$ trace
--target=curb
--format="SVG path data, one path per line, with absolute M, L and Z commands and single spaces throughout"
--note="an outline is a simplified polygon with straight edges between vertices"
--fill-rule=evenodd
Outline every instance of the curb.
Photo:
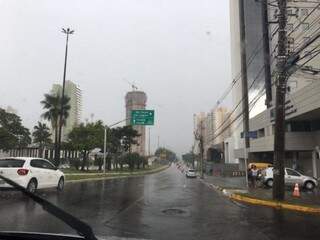
M 250 204 L 270 207 L 278 209 L 282 209 L 300 212 L 320 215 L 320 208 L 310 207 L 298 205 L 291 204 L 280 202 L 276 202 L 272 201 L 253 198 L 234 193 L 230 193 L 228 190 L 216 185 L 208 183 L 201 179 L 200 180 L 201 182 L 208 186 L 208 187 L 217 191 L 223 192 L 223 194 L 227 196 L 230 199 L 236 201 Z
M 87 178 L 75 180 L 66 180 L 66 183 L 74 183 L 92 181 L 104 180 L 113 179 L 120 179 L 127 178 L 138 177 L 143 176 L 160 172 L 165 170 L 171 166 L 167 165 L 166 166 L 160 167 L 156 169 L 151 170 L 143 173 L 135 173 L 129 174 L 125 173 L 122 175 L 120 174 L 116 176 L 109 176 L 93 178 Z M 89 175 L 90 177 L 90 174 Z
M 278 209 L 283 209 L 301 212 L 307 213 L 320 214 L 320 208 L 309 207 L 298 205 L 291 204 L 279 202 L 276 202 L 265 200 L 253 198 L 248 197 L 237 194 L 231 194 L 229 198 L 236 201 L 257 205 L 272 207 Z

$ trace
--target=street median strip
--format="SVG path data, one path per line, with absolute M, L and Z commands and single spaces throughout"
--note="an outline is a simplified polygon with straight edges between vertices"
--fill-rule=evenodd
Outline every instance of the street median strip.
M 279 209 L 283 209 L 296 211 L 303 212 L 307 213 L 320 214 L 320 208 L 303 206 L 299 205 L 290 204 L 286 203 L 267 200 L 258 199 L 249 197 L 238 194 L 231 194 L 230 197 L 230 199 L 237 201 L 251 204 L 255 205 L 259 205 L 271 207 Z
M 105 174 L 101 173 L 94 174 L 90 173 L 86 174 L 87 173 L 71 174 L 65 174 L 66 178 L 66 182 L 73 182 L 90 181 L 108 179 L 124 178 L 140 176 L 156 173 L 164 170 L 168 168 L 170 166 L 168 165 L 160 167 L 154 169 L 136 172 L 113 173 L 109 173 Z

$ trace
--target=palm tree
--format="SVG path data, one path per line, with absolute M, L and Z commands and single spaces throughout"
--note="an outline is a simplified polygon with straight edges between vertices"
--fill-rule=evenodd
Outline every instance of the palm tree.
M 45 99 L 41 101 L 42 106 L 43 104 L 43 109 L 47 109 L 45 110 L 47 111 L 42 114 L 42 117 L 50 122 L 51 122 L 51 126 L 53 131 L 54 131 L 54 135 L 55 139 L 54 144 L 55 151 L 57 150 L 58 138 L 58 132 L 60 120 L 61 104 L 61 98 L 59 94 L 56 95 L 52 94 L 45 94 Z M 64 126 L 69 115 L 70 108 L 71 108 L 69 104 L 70 98 L 64 96 L 62 102 L 63 100 L 63 117 L 62 122 Z
M 34 130 L 32 134 L 33 138 L 34 138 L 33 141 L 34 143 L 38 143 L 39 147 L 39 155 L 42 156 L 43 151 L 44 147 L 52 143 L 52 141 L 50 137 L 51 135 L 49 131 L 51 131 L 50 130 L 45 123 L 38 122 L 38 125 L 34 126 Z

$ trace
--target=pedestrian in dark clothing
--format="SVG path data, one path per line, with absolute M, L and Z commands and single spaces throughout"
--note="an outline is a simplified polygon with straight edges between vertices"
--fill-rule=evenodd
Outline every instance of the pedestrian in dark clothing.
M 251 179 L 252 187 L 254 188 L 256 187 L 256 183 L 258 176 L 259 171 L 255 165 L 252 165 L 251 170 L 250 168 L 251 174 Z

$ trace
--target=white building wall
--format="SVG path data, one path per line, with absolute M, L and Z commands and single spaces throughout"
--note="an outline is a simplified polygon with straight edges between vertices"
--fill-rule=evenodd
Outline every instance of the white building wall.
M 66 121 L 66 125 L 62 127 L 62 141 L 66 141 L 68 137 L 68 135 L 72 130 L 72 129 L 80 124 L 82 101 L 82 97 L 80 88 L 73 82 L 69 80 L 65 82 L 65 96 L 68 96 L 70 99 L 69 103 L 71 108 L 70 107 L 69 116 Z M 53 84 L 51 91 L 52 94 L 61 94 L 62 90 L 62 86 L 59 84 Z M 52 138 L 54 141 L 54 132 L 52 132 Z
M 231 76 L 234 81 L 238 79 L 241 71 L 240 40 L 239 15 L 239 0 L 229 0 L 230 6 L 230 20 L 231 42 Z M 234 122 L 231 127 L 231 132 L 232 134 L 230 142 L 233 142 L 229 146 L 229 151 L 230 161 L 237 163 L 238 159 L 234 158 L 234 150 L 238 149 L 243 147 L 243 140 L 240 139 L 240 135 L 243 129 L 241 122 L 242 118 Z M 232 110 L 242 98 L 242 91 L 241 80 L 238 80 L 235 84 L 232 90 L 232 101 L 233 103 Z M 242 110 L 241 104 L 231 116 L 237 116 Z

